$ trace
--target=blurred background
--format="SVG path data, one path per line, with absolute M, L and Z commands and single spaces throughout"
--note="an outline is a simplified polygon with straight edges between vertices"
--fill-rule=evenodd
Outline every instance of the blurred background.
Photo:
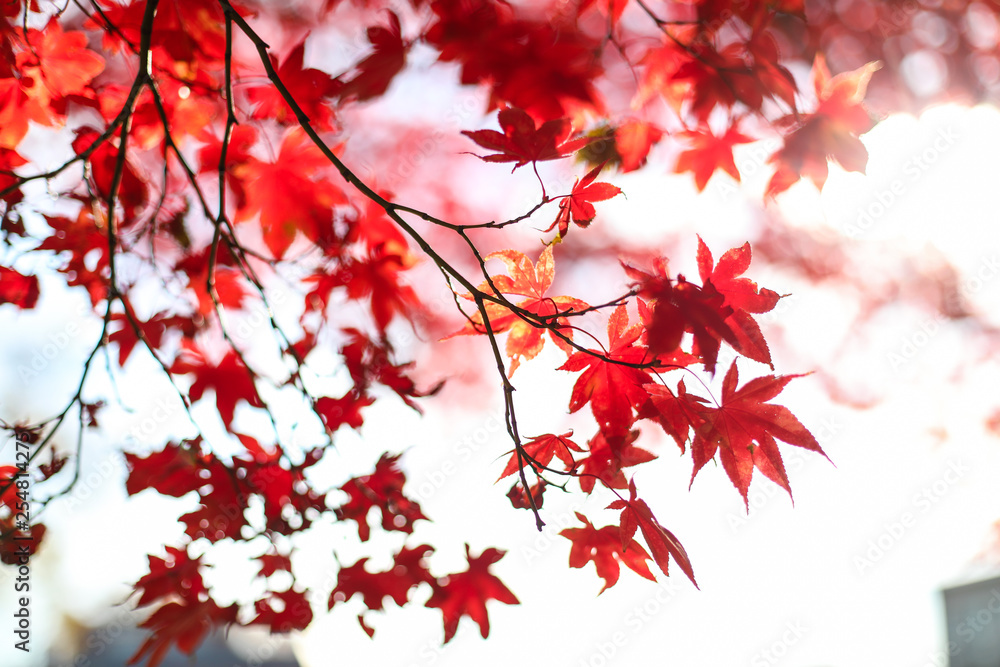
M 453 640 L 444 646 L 440 611 L 421 607 L 428 593 L 420 588 L 406 608 L 366 614 L 374 640 L 359 627 L 360 599 L 325 610 L 340 565 L 369 555 L 371 568 L 385 568 L 403 536 L 378 534 L 362 546 L 352 528 L 325 518 L 296 540 L 293 559 L 299 582 L 310 589 L 315 620 L 305 632 L 288 638 L 239 628 L 206 641 L 192 660 L 172 649 L 162 665 L 247 666 L 369 664 L 408 667 L 532 664 L 591 667 L 674 663 L 686 667 L 997 667 L 1000 663 L 1000 186 L 1000 112 L 975 101 L 996 98 L 1000 81 L 996 2 L 814 0 L 808 10 L 817 35 L 798 35 L 793 21 L 781 44 L 804 58 L 791 69 L 805 83 L 811 48 L 822 48 L 835 72 L 856 68 L 878 57 L 885 65 L 869 91 L 872 109 L 912 109 L 883 119 L 863 140 L 871 156 L 865 174 L 843 172 L 834 164 L 822 194 L 806 181 L 761 205 L 777 140 L 736 146 L 740 183 L 719 170 L 700 193 L 689 174 L 672 174 L 677 150 L 659 145 L 644 169 L 611 178 L 627 195 L 600 204 L 596 222 L 556 247 L 556 294 L 577 294 L 594 304 L 626 290 L 617 260 L 669 256 L 672 271 L 693 275 L 698 233 L 717 256 L 749 239 L 755 255 L 748 276 L 786 297 L 759 319 L 779 374 L 806 373 L 778 397 L 817 437 L 831 460 L 782 444 L 794 498 L 758 474 L 746 507 L 719 467 L 709 464 L 690 488 L 691 464 L 662 433 L 648 428 L 641 442 L 660 457 L 636 472 L 637 483 L 659 520 L 679 537 L 691 558 L 701 590 L 682 577 L 659 577 L 655 584 L 628 571 L 604 594 L 593 567 L 568 568 L 569 541 L 557 534 L 583 512 L 598 526 L 617 521 L 605 498 L 546 493 L 543 532 L 536 531 L 530 512 L 512 509 L 498 478 L 511 447 L 502 427 L 503 405 L 485 340 L 438 338 L 460 327 L 451 295 L 427 261 L 411 272 L 432 317 L 416 336 L 398 321 L 391 332 L 401 359 L 414 360 L 422 387 L 446 380 L 438 396 L 421 401 L 423 416 L 390 399 L 367 408 L 360 432 L 340 429 L 335 450 L 313 469 L 315 487 L 331 489 L 372 466 L 382 451 L 401 452 L 410 495 L 433 521 L 418 523 L 407 544 L 432 544 L 431 570 L 456 571 L 465 567 L 464 544 L 476 554 L 493 545 L 508 552 L 492 569 L 520 599 L 518 607 L 489 602 L 490 638 L 464 617 Z M 182 537 L 178 518 L 195 500 L 126 494 L 123 451 L 147 453 L 190 427 L 176 393 L 153 360 L 136 353 L 118 373 L 113 348 L 99 357 L 84 397 L 107 402 L 98 428 L 87 432 L 74 488 L 39 516 L 49 530 L 31 565 L 32 652 L 14 651 L 15 570 L 0 566 L 0 664 L 4 667 L 122 666 L 145 640 L 130 592 L 153 556 Z M 392 189 L 407 203 L 454 219 L 517 217 L 539 199 L 533 174 L 455 157 L 473 147 L 458 131 L 487 126 L 485 88 L 456 87 L 457 66 L 431 64 L 438 55 L 417 44 L 406 72 L 383 98 L 341 116 L 345 126 L 359 128 L 343 158 L 366 180 Z M 34 311 L 0 308 L 0 418 L 36 422 L 59 412 L 76 390 L 81 366 L 102 330 L 84 295 L 59 288 L 61 281 L 39 269 L 42 299 Z M 566 413 L 574 375 L 552 370 L 564 360 L 551 344 L 514 376 L 522 434 L 592 432 L 587 415 Z M 206 576 L 220 605 L 253 599 L 254 547 L 223 542 L 205 551 Z M 310 57 L 331 73 L 358 61 L 370 48 L 363 32 L 348 40 L 333 31 L 312 36 Z M 274 340 L 259 309 L 233 323 L 252 354 Z M 505 239 L 535 255 L 551 216 L 548 209 Z M 583 166 L 546 163 L 539 168 L 553 192 L 569 190 Z M 33 126 L 19 152 L 51 160 L 52 134 Z M 296 323 L 296 292 L 277 287 L 277 318 Z M 240 406 L 234 423 L 242 433 L 269 432 L 265 420 Z M 289 441 L 308 446 L 319 434 L 293 416 Z M 390 174 L 365 161 L 381 150 L 402 156 Z M 219 423 L 209 399 L 195 407 L 200 424 Z M 71 428 L 55 439 L 60 452 L 77 451 Z M 14 445 L 0 442 L 0 466 L 14 461 Z M 743 379 L 770 371 L 741 360 Z M 58 492 L 64 477 L 39 490 Z M 281 396 L 267 397 L 281 412 Z
M 749 238 L 755 254 L 749 277 L 787 297 L 761 321 L 778 373 L 805 373 L 778 398 L 813 431 L 832 461 L 782 444 L 795 502 L 767 479 L 754 478 L 747 510 L 719 467 L 710 464 L 688 491 L 692 463 L 652 429 L 642 437 L 659 458 L 636 473 L 645 498 L 690 554 L 701 591 L 682 577 L 660 578 L 656 585 L 624 570 L 618 585 L 602 594 L 593 567 L 568 569 L 569 541 L 556 535 L 582 510 L 600 526 L 602 500 L 548 492 L 539 534 L 528 511 L 511 509 L 504 485 L 494 485 L 510 448 L 502 427 L 502 407 L 484 341 L 433 341 L 411 336 L 400 357 L 415 359 L 425 380 L 446 379 L 441 395 L 423 402 L 425 416 L 387 400 L 370 407 L 360 434 L 340 432 L 337 451 L 316 468 L 332 487 L 371 463 L 384 448 L 402 452 L 408 490 L 433 522 L 419 522 L 408 544 L 433 543 L 432 569 L 464 568 L 463 543 L 477 553 L 492 545 L 508 551 L 493 570 L 521 600 L 519 607 L 488 602 L 492 633 L 486 641 L 466 618 L 453 641 L 443 647 L 440 613 L 414 605 L 366 615 L 376 637 L 368 639 L 354 617 L 364 609 L 357 598 L 326 613 L 326 601 L 337 578 L 332 546 L 344 562 L 389 549 L 381 542 L 357 545 L 349 527 L 321 521 L 298 545 L 294 566 L 312 592 L 316 618 L 306 633 L 286 639 L 237 629 L 202 646 L 196 665 L 325 665 L 365 660 L 378 665 L 508 665 L 523 661 L 581 667 L 675 663 L 687 666 L 883 667 L 996 666 L 1000 655 L 1000 546 L 995 525 L 1000 516 L 1000 355 L 1000 114 L 991 107 L 940 106 L 916 116 L 890 116 L 863 138 L 871 154 L 867 175 L 832 170 L 823 193 L 803 182 L 763 208 L 759 204 L 770 171 L 765 142 L 737 147 L 742 184 L 719 171 L 699 195 L 689 176 L 664 176 L 671 157 L 654 153 L 649 168 L 614 179 L 627 195 L 606 203 L 593 233 L 579 242 L 607 246 L 609 261 L 653 248 L 671 258 L 672 270 L 693 274 L 697 232 L 717 255 Z M 110 401 L 98 431 L 86 437 L 79 484 L 43 514 L 50 531 L 32 565 L 32 653 L 13 652 L 9 635 L 0 646 L 0 665 L 122 665 L 143 640 L 127 596 L 148 560 L 183 533 L 177 517 L 194 503 L 147 494 L 126 498 L 122 448 L 142 452 L 185 427 L 179 401 L 152 361 L 135 358 L 123 373 L 95 375 L 86 394 Z M 41 275 L 43 303 L 31 313 L 0 308 L 0 348 L 6 370 L 0 389 L 0 410 L 7 419 L 50 417 L 75 390 L 80 365 L 100 330 L 97 319 L 82 317 L 85 299 Z M 583 421 L 565 410 L 574 375 L 553 371 L 561 354 L 550 345 L 514 375 L 522 434 L 559 433 Z M 206 555 L 220 604 L 242 599 L 254 569 L 247 554 L 220 544 Z M 601 279 L 600 268 L 559 271 L 559 259 L 573 249 L 556 247 L 557 293 L 613 294 L 622 286 Z M 0 618 L 12 618 L 14 571 L 0 567 Z M 483 206 L 519 211 L 517 197 L 485 188 Z M 192 664 L 173 650 L 164 665 Z M 245 432 L 254 433 L 254 421 L 238 411 Z M 767 372 L 740 362 L 746 377 Z M 14 458 L 10 442 L 0 453 L 4 463 Z M 528 225 L 521 233 L 530 241 L 539 233 Z M 485 178 L 476 164 L 468 178 Z

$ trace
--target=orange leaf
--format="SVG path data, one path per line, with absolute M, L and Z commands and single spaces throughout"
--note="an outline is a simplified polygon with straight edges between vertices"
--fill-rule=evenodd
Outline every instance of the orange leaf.
M 47 106 L 52 100 L 72 95 L 81 95 L 87 92 L 90 83 L 104 68 L 104 59 L 87 47 L 87 35 L 79 31 L 64 32 L 58 20 L 51 20 L 42 31 L 30 29 L 27 36 L 31 49 L 18 54 L 17 63 L 23 75 L 35 79 L 30 94 Z
M 579 311 L 590 307 L 584 302 L 571 297 L 550 297 L 545 295 L 555 276 L 553 246 L 549 245 L 541 252 L 536 265 L 524 254 L 513 250 L 504 250 L 491 253 L 485 257 L 485 261 L 500 259 L 507 267 L 509 275 L 495 275 L 490 278 L 498 291 L 504 294 L 514 294 L 528 297 L 515 305 L 519 308 L 543 316 L 551 316 L 558 312 Z M 509 373 L 511 377 L 523 360 L 533 359 L 541 350 L 544 344 L 544 328 L 534 326 L 500 304 L 485 302 L 486 309 L 491 328 L 494 333 L 509 332 L 506 344 L 506 352 L 512 361 Z M 485 330 L 481 313 L 477 311 L 463 329 L 446 337 L 482 334 Z M 559 332 L 572 339 L 572 330 L 564 326 L 567 318 L 556 318 Z M 572 349 L 554 332 L 550 330 L 550 336 L 556 345 L 567 352 Z M 489 292 L 489 283 L 483 283 L 478 289 Z
M 616 151 L 621 159 L 621 169 L 623 173 L 633 171 L 644 165 L 652 145 L 660 141 L 663 135 L 663 131 L 653 124 L 637 120 L 630 120 L 618 127 L 614 133 Z
M 693 172 L 697 189 L 702 192 L 716 169 L 721 169 L 740 182 L 740 174 L 735 165 L 733 154 L 733 145 L 741 143 L 748 143 L 754 140 L 739 132 L 736 125 L 732 125 L 720 138 L 709 130 L 701 129 L 683 132 L 679 135 L 692 141 L 693 145 L 678 156 L 674 169 L 675 173 Z
M 855 70 L 831 77 L 822 54 L 818 54 L 814 63 L 813 80 L 818 102 L 817 110 L 801 119 L 791 116 L 778 122 L 796 122 L 796 128 L 786 136 L 784 146 L 772 155 L 769 161 L 777 165 L 765 193 L 772 198 L 786 189 L 803 177 L 809 178 L 817 188 L 822 188 L 828 176 L 828 160 L 833 159 L 846 170 L 864 173 L 868 158 L 867 150 L 858 137 L 871 129 L 874 123 L 862 103 L 870 78 L 882 66 L 875 61 Z
M 344 192 L 329 179 L 315 176 L 321 169 L 330 166 L 326 159 L 301 130 L 297 129 L 286 135 L 277 158 L 274 162 L 251 161 L 245 168 L 246 205 L 238 211 L 237 221 L 246 221 L 258 213 L 262 233 L 267 246 L 276 257 L 281 258 L 300 232 L 314 243 L 326 234 L 333 223 L 333 206 L 347 202 Z

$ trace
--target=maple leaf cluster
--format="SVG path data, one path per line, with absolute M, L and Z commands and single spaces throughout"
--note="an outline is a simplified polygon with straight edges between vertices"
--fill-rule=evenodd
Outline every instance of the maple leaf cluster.
M 486 308 L 486 321 L 471 321 L 461 334 L 508 332 L 506 350 L 514 370 L 523 358 L 536 357 L 544 342 L 538 325 L 529 315 L 545 315 L 541 322 L 568 357 L 559 370 L 580 373 L 569 398 L 570 413 L 589 406 L 599 430 L 583 447 L 570 434 L 537 436 L 515 446 L 500 478 L 520 472 L 521 478 L 510 491 L 514 507 L 542 507 L 544 489 L 554 475 L 576 477 L 583 492 L 592 494 L 599 484 L 619 496 L 608 508 L 622 510 L 617 546 L 612 549 L 607 540 L 611 527 L 575 529 L 563 533 L 576 543 L 571 563 L 582 564 L 579 553 L 590 553 L 608 587 L 617 580 L 617 565 L 612 575 L 611 565 L 624 557 L 639 527 L 657 565 L 667 575 L 670 556 L 693 581 L 690 559 L 675 537 L 657 521 L 624 471 L 657 458 L 654 454 L 635 445 L 640 420 L 652 421 L 677 442 L 682 454 L 690 441 L 693 464 L 692 479 L 718 453 L 724 470 L 746 502 L 754 468 L 792 493 L 775 439 L 823 454 L 816 438 L 784 407 L 768 403 L 794 376 L 763 376 L 737 390 L 738 374 L 735 360 L 726 374 L 719 405 L 688 390 L 683 376 L 671 387 L 664 378 L 699 364 L 712 374 L 723 342 L 739 354 L 770 366 L 770 352 L 752 314 L 769 312 L 781 297 L 743 276 L 751 262 L 750 244 L 724 253 L 717 264 L 699 237 L 698 265 L 702 285 L 668 275 L 666 260 L 659 260 L 651 273 L 625 265 L 635 284 L 639 322 L 632 322 L 625 304 L 616 305 L 607 322 L 607 345 L 601 349 L 585 348 L 574 342 L 565 320 L 591 311 L 587 304 L 551 298 L 550 309 L 540 314 L 537 306 L 555 276 L 552 246 L 546 248 L 535 265 L 521 254 L 502 255 L 512 276 L 494 275 L 489 283 L 500 293 L 531 296 L 503 313 L 500 306 Z M 624 562 L 642 575 L 634 551 Z M 537 477 L 530 490 L 525 483 L 525 467 Z M 514 330 L 516 325 L 538 333 L 530 337 Z M 628 488 L 628 501 L 616 491 Z
M 515 478 L 506 496 L 542 526 L 545 495 L 554 487 L 602 496 L 612 524 L 579 514 L 580 526 L 565 529 L 571 568 L 593 562 L 605 589 L 617 583 L 621 565 L 648 579 L 674 565 L 694 583 L 692 558 L 640 495 L 637 467 L 661 456 L 644 443 L 659 429 L 691 458 L 692 479 L 716 459 L 745 502 L 755 470 L 792 494 L 778 442 L 824 454 L 814 436 L 776 397 L 796 375 L 758 375 L 740 385 L 739 372 L 775 366 L 757 316 L 772 311 L 782 297 L 750 280 L 750 243 L 715 257 L 699 237 L 696 281 L 670 270 L 667 257 L 620 269 L 628 291 L 601 304 L 557 285 L 555 266 L 596 253 L 611 207 L 626 205 L 618 175 L 664 163 L 705 190 L 712 178 L 740 179 L 735 147 L 778 136 L 767 195 L 774 198 L 804 178 L 822 188 L 832 159 L 846 170 L 864 171 L 868 155 L 859 137 L 874 125 L 865 93 L 901 90 L 900 58 L 889 41 L 845 61 L 830 33 L 870 44 L 879 28 L 900 35 L 913 17 L 894 17 L 890 3 L 822 3 L 814 21 L 801 2 L 585 0 L 576 3 L 437 0 L 297 3 L 295 9 L 254 0 L 100 0 L 67 7 L 15 0 L 0 3 L 0 309 L 43 310 L 48 283 L 83 293 L 101 327 L 66 408 L 44 423 L 2 426 L 32 446 L 31 471 L 42 490 L 80 458 L 108 405 L 90 394 L 102 350 L 112 376 L 142 356 L 170 382 L 197 433 L 178 435 L 163 430 L 126 453 L 128 494 L 155 493 L 194 505 L 179 517 L 184 537 L 149 559 L 149 572 L 134 585 L 136 605 L 148 610 L 148 638 L 132 660 L 157 665 L 172 645 L 191 654 L 211 629 L 236 623 L 282 632 L 304 628 L 313 620 L 317 601 L 296 578 L 296 537 L 324 517 L 369 548 L 377 531 L 396 539 L 388 569 L 373 571 L 368 555 L 340 568 L 328 610 L 360 598 L 362 629 L 372 635 L 371 612 L 385 612 L 385 599 L 441 610 L 446 643 L 466 615 L 488 636 L 487 602 L 517 604 L 517 598 L 491 571 L 504 551 L 466 545 L 466 571 L 432 576 L 433 546 L 418 543 L 426 515 L 407 490 L 397 451 L 373 451 L 373 469 L 344 471 L 336 483 L 321 483 L 318 465 L 347 430 L 362 434 L 374 404 L 394 401 L 415 410 L 440 391 L 443 371 L 409 362 L 414 339 L 481 337 L 503 391 L 511 449 L 499 479 Z M 386 111 L 408 89 L 399 81 L 426 68 L 487 93 L 483 118 L 448 113 L 401 177 L 410 112 Z M 593 431 L 520 435 L 515 372 L 538 359 L 548 341 L 560 361 L 552 370 L 574 376 L 567 411 L 592 415 Z M 258 550 L 253 598 L 222 606 L 203 577 L 220 542 Z M 450 169 L 488 174 L 500 193 L 517 177 L 538 178 L 537 202 L 511 219 L 481 215 L 482 194 L 441 182 Z M 16 466 L 0 466 L 0 551 L 8 558 L 15 536 L 42 543 L 43 524 L 17 525 Z M 428 305 L 433 272 L 465 320 L 448 321 Z M 742 360 L 727 367 L 716 396 L 709 389 L 724 345 Z M 865 10 L 881 23 L 835 27 L 837 15 Z M 277 396 L 299 400 L 303 413 L 292 416 L 274 410 Z M 79 426 L 76 450 L 58 444 L 75 420 Z M 526 228 L 544 241 L 529 247 L 511 230 Z M 812 90 L 792 74 L 812 67 Z M 252 431 L 253 423 L 271 423 L 273 435 Z M 946 3 L 925 11 L 946 14 L 960 11 Z M 55 492 L 37 500 L 42 508 L 62 495 Z

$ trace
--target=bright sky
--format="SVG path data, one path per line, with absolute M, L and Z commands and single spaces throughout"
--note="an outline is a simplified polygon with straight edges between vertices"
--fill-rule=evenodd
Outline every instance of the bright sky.
M 346 434 L 325 470 L 332 480 L 341 478 L 338 469 L 361 470 L 382 448 L 403 449 L 412 493 L 435 523 L 420 522 L 409 544 L 434 544 L 433 571 L 462 570 L 465 541 L 475 554 L 492 545 L 510 551 L 494 569 L 523 602 L 517 608 L 490 601 L 491 636 L 485 642 L 467 617 L 452 642 L 443 648 L 440 612 L 420 607 L 428 591 L 413 595 L 416 604 L 366 616 L 377 637 L 371 642 L 354 619 L 363 608 L 357 598 L 325 615 L 326 597 L 335 580 L 331 548 L 344 564 L 400 546 L 398 539 L 359 547 L 349 528 L 322 525 L 301 542 L 296 568 L 316 591 L 317 620 L 294 644 L 304 665 L 368 664 L 404 667 L 533 664 L 591 667 L 626 665 L 841 667 L 930 667 L 945 641 L 940 589 L 992 573 L 971 565 L 1000 511 L 1000 441 L 986 432 L 982 420 L 997 404 L 995 359 L 980 363 L 961 386 L 946 384 L 954 361 L 967 351 L 956 325 L 921 336 L 922 315 L 902 310 L 878 328 L 867 349 L 848 356 L 843 372 L 870 381 L 888 398 L 874 409 L 862 413 L 831 403 L 813 378 L 797 380 L 780 398 L 817 435 L 833 462 L 783 445 L 796 504 L 770 482 L 754 480 L 749 517 L 720 467 L 708 465 L 688 492 L 691 463 L 669 442 L 646 440 L 661 459 L 638 470 L 636 483 L 661 522 L 679 536 L 691 557 L 701 591 L 678 574 L 655 585 L 625 570 L 617 586 L 597 597 L 602 584 L 590 564 L 582 571 L 567 568 L 569 542 L 555 535 L 580 508 L 599 526 L 617 520 L 604 495 L 577 507 L 580 497 L 547 492 L 544 533 L 535 533 L 529 512 L 511 510 L 504 485 L 493 486 L 510 446 L 500 426 L 501 402 L 495 393 L 459 412 L 429 400 L 424 418 L 385 400 L 368 410 L 362 439 Z M 804 225 L 826 226 L 843 233 L 854 224 L 863 238 L 908 250 L 933 244 L 961 270 L 964 281 L 982 276 L 982 286 L 967 290 L 970 303 L 995 312 L 1000 284 L 986 268 L 1000 260 L 1000 115 L 994 110 L 948 108 L 883 121 L 864 139 L 872 155 L 867 176 L 834 171 L 822 196 L 803 183 L 779 200 L 785 216 Z M 33 601 L 38 645 L 54 639 L 64 612 L 86 623 L 122 617 L 107 606 L 122 599 L 145 566 L 145 557 L 180 534 L 176 505 L 145 495 L 123 503 L 124 468 L 115 447 L 161 404 L 168 425 L 185 426 L 171 389 L 140 364 L 117 387 L 135 412 L 108 426 L 104 438 L 87 442 L 82 485 L 68 501 L 43 518 L 51 527 L 47 547 L 32 565 L 39 588 Z M 649 244 L 685 228 L 700 233 L 717 253 L 746 237 L 753 214 L 719 173 L 699 198 L 684 179 L 651 174 L 621 179 L 628 196 L 606 207 L 614 220 L 649 220 L 639 233 Z M 41 379 L 22 383 L 11 370 L 67 325 L 64 313 L 17 314 L 0 309 L 8 381 L 0 387 L 0 407 L 6 417 L 28 408 L 37 418 L 55 411 L 53 385 Z M 551 373 L 558 354 L 547 348 L 537 361 L 523 365 L 515 375 L 522 433 L 559 432 L 574 375 Z M 850 306 L 819 291 L 781 311 L 780 321 L 799 346 L 823 348 Z M 93 326 L 68 342 L 46 374 L 73 367 L 98 331 Z M 768 176 L 750 149 L 740 159 L 750 200 L 758 199 Z M 235 553 L 218 583 L 223 594 L 241 595 L 240 578 L 251 573 Z M 12 585 L 7 569 L 0 572 L 0 617 L 10 619 Z M 34 664 L 12 654 L 7 640 L 0 647 L 0 663 L 13 667 Z M 896 367 L 887 356 L 911 340 L 916 352 Z M 775 349 L 778 372 L 806 372 L 786 355 Z M 753 271 L 763 285 L 787 292 Z M 762 372 L 746 363 L 743 377 Z M 388 565 L 375 556 L 371 568 Z M 664 200 L 672 219 L 665 225 Z

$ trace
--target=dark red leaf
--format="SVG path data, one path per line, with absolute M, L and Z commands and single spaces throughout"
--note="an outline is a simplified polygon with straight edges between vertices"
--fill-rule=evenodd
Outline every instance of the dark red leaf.
M 425 603 L 427 607 L 441 609 L 443 615 L 445 644 L 455 636 L 460 618 L 467 615 L 479 625 L 482 637 L 486 638 L 489 634 L 489 622 L 486 606 L 487 601 L 493 599 L 512 605 L 521 604 L 512 592 L 495 576 L 489 572 L 489 567 L 501 559 L 506 552 L 492 548 L 486 549 L 480 556 L 473 558 L 466 544 L 466 556 L 470 566 L 466 571 L 449 575 L 442 584 L 439 580 L 430 599 Z

